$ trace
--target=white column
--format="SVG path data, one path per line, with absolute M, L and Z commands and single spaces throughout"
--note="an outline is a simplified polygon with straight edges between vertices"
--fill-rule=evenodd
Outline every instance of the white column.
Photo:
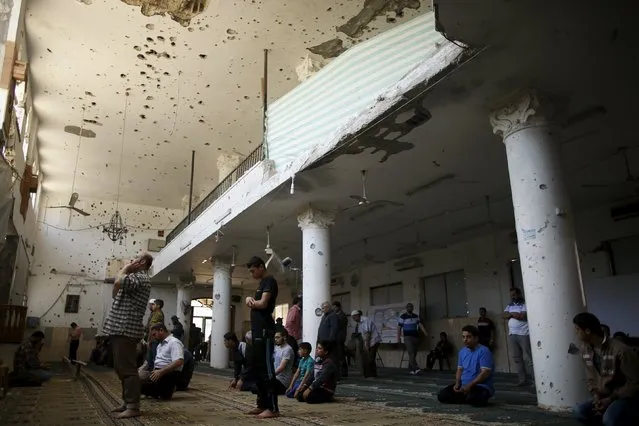
M 229 363 L 229 350 L 224 346 L 223 335 L 230 331 L 231 323 L 230 318 L 231 296 L 231 274 L 230 265 L 216 259 L 213 266 L 213 293 L 212 320 L 211 331 L 212 333 L 210 355 L 210 365 L 214 368 L 227 368 Z
M 184 327 L 184 334 L 183 343 L 186 349 L 188 348 L 190 335 L 191 315 L 191 287 L 184 284 L 178 284 L 177 289 L 177 311 L 176 315 Z
M 330 284 L 331 279 L 330 234 L 329 226 L 334 223 L 334 213 L 309 208 L 298 215 L 298 225 L 302 229 L 303 243 L 302 275 L 303 285 L 302 295 L 303 299 L 303 340 L 310 343 L 315 348 L 321 316 L 321 304 L 325 301 L 330 301 L 331 297 Z
M 544 114 L 549 115 L 549 104 L 536 92 L 520 92 L 504 103 L 502 108 L 492 112 L 490 119 L 494 132 L 502 137 L 506 147 L 520 258 L 527 306 L 538 403 L 541 408 L 557 411 L 568 410 L 586 397 L 585 373 L 580 357 L 568 354 L 569 343 L 576 341 L 572 320 L 575 314 L 584 311 L 573 223 L 574 219 L 562 169 L 560 146 L 556 139 L 556 131 Z

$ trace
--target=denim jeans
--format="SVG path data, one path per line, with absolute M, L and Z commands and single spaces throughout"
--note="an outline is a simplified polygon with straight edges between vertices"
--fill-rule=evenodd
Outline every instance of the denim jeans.
M 632 399 L 622 399 L 616 400 L 610 404 L 602 416 L 594 412 L 593 400 L 577 405 L 574 410 L 574 417 L 583 424 L 588 425 L 621 426 L 629 426 L 636 425 L 639 421 L 639 398 Z

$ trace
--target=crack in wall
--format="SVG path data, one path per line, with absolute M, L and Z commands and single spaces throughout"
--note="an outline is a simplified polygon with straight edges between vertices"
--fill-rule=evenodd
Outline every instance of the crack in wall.
M 206 10 L 210 0 L 120 0 L 129 6 L 141 6 L 141 12 L 144 16 L 167 15 L 184 27 L 189 26 L 192 19 Z

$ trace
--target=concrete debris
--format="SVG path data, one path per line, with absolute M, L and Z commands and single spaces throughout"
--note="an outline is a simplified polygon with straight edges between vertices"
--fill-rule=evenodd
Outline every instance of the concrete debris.
M 308 48 L 309 51 L 313 53 L 321 56 L 327 59 L 334 58 L 338 56 L 346 50 L 342 40 L 337 38 L 327 41 L 315 46 Z
M 300 64 L 296 67 L 296 71 L 299 81 L 302 82 L 306 80 L 316 73 L 325 66 L 327 62 L 325 59 L 318 55 L 307 53 L 305 57 Z
M 421 5 L 421 0 L 365 0 L 362 10 L 345 24 L 336 29 L 352 38 L 356 38 L 362 35 L 363 31 L 372 20 L 385 13 L 394 11 L 397 17 L 402 16 L 404 8 L 413 9 L 419 9 Z
M 120 0 L 128 5 L 141 7 L 141 12 L 144 16 L 167 15 L 184 27 L 188 27 L 192 19 L 203 12 L 208 6 L 210 0 Z

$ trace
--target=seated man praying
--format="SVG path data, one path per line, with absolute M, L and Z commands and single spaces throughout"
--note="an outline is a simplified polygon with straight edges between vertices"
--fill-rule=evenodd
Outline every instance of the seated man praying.
M 453 348 L 452 344 L 448 341 L 446 332 L 440 332 L 440 339 L 433 350 L 431 350 L 427 356 L 427 370 L 432 370 L 433 367 L 436 361 L 438 361 L 440 370 L 443 370 L 443 364 L 446 360 L 448 364 L 448 368 L 450 368 L 449 357 L 453 352 Z
M 324 403 L 333 401 L 337 382 L 338 366 L 330 356 L 330 346 L 328 342 L 318 342 L 316 346 L 316 357 L 313 376 L 307 376 L 307 379 L 299 386 L 297 400 L 301 402 L 305 401 L 310 404 Z
M 458 365 L 455 384 L 450 385 L 439 392 L 438 399 L 441 403 L 454 404 L 467 404 L 478 407 L 486 406 L 489 399 L 494 395 L 493 380 L 494 363 L 491 351 L 485 346 L 479 344 L 479 332 L 476 326 L 468 325 L 462 328 L 462 337 L 465 347 L 460 350 L 458 357 Z
M 297 398 L 299 394 L 299 389 L 300 385 L 310 379 L 313 375 L 315 361 L 310 355 L 312 348 L 310 343 L 306 342 L 302 342 L 299 346 L 299 356 L 300 358 L 298 367 L 286 392 L 286 396 L 290 398 Z
M 231 350 L 234 369 L 234 377 L 229 386 L 229 389 L 236 389 L 239 382 L 240 391 L 242 384 L 242 372 L 246 367 L 247 363 L 246 354 L 246 343 L 239 340 L 234 332 L 227 332 L 223 337 L 225 347 Z
M 275 386 L 278 395 L 284 395 L 289 387 L 292 378 L 295 359 L 295 355 L 292 348 L 287 342 L 288 335 L 285 329 L 283 327 L 276 332 L 274 337 L 275 343 L 273 358 L 276 380 Z
M 151 327 L 151 333 L 152 337 L 157 343 L 156 353 L 153 365 L 153 370 L 147 379 L 143 379 L 141 394 L 151 397 L 165 399 L 170 399 L 175 391 L 179 376 L 184 364 L 184 348 L 181 341 L 169 333 L 169 332 L 164 324 L 157 324 Z
M 44 342 L 45 334 L 41 331 L 36 331 L 31 334 L 30 338 L 23 342 L 16 351 L 14 357 L 14 364 L 12 376 L 16 383 L 20 383 L 24 381 L 37 382 L 41 383 L 49 380 L 53 376 L 48 370 L 48 366 L 40 361 L 39 356 L 40 351 Z
M 234 364 L 235 368 L 240 367 L 239 374 L 237 369 L 234 378 L 230 384 L 229 389 L 233 389 L 237 391 L 251 391 L 256 389 L 255 377 L 257 373 L 253 367 L 252 359 L 253 355 L 252 338 L 252 332 L 248 331 L 245 335 L 244 343 L 239 341 L 234 352 Z M 235 344 L 231 341 L 229 341 L 230 346 Z
M 597 317 L 591 313 L 585 312 L 576 315 L 573 320 L 576 333 L 582 344 L 581 349 L 581 354 L 586 372 L 588 390 L 591 395 L 591 399 L 577 406 L 574 412 L 576 419 L 585 425 L 639 425 L 639 357 L 636 352 L 621 341 L 614 338 L 607 337 Z

